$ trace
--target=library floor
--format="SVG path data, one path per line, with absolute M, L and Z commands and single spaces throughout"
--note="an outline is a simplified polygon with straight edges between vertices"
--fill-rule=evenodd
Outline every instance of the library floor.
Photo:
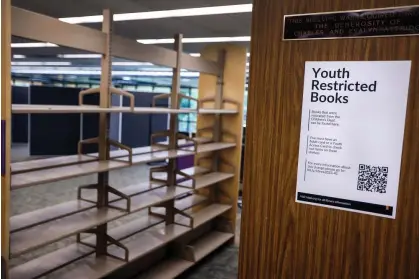
M 30 187 L 11 192 L 12 209 L 10 214 L 15 215 L 75 199 L 77 195 L 76 190 L 79 185 L 91 184 L 95 182 L 95 175 L 91 175 L 82 177 Z M 238 252 L 238 236 L 235 245 L 225 246 L 218 250 L 180 277 L 183 279 L 230 279 L 237 278 Z M 118 170 L 110 172 L 110 185 L 116 188 L 120 188 L 135 183 L 137 183 L 148 179 L 148 165 L 141 165 L 125 169 Z M 11 267 L 27 261 L 31 258 L 45 254 L 74 242 L 76 238 L 69 238 L 47 246 L 43 248 L 11 260 Z M 28 154 L 26 146 L 14 146 L 12 149 L 12 161 L 20 161 L 26 159 Z M 110 228 L 132 220 L 143 214 L 146 214 L 146 210 L 120 219 L 109 224 Z M 237 222 L 237 235 L 239 235 L 240 223 L 240 215 L 238 215 Z M 45 278 L 53 278 L 50 275 Z

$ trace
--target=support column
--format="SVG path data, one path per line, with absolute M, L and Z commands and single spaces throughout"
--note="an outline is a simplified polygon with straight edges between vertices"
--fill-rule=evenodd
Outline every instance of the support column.
M 10 193 L 11 171 L 10 165 L 11 147 L 11 46 L 11 5 L 10 0 L 2 0 L 1 3 L 1 85 L 1 244 L 2 266 L 2 278 L 4 273 L 8 279 L 8 271 L 9 249 L 10 240 L 9 229 L 10 207 Z
M 183 36 L 181 34 L 177 34 L 175 37 L 174 49 L 177 53 L 176 66 L 173 70 L 172 86 L 171 90 L 170 103 L 170 109 L 179 109 L 178 94 L 180 92 L 181 78 L 180 76 L 181 72 L 181 64 L 182 44 L 182 40 Z M 177 149 L 178 116 L 177 114 L 171 114 L 170 117 L 169 144 L 169 150 Z M 176 186 L 176 158 L 173 159 L 169 159 L 168 168 L 168 186 Z M 167 201 L 166 212 L 166 225 L 174 224 L 174 200 Z
M 111 53 L 111 46 L 112 24 L 113 17 L 110 10 L 104 10 L 103 15 L 103 20 L 102 31 L 107 34 L 106 47 L 106 53 L 102 56 L 101 65 L 100 99 L 100 107 L 104 108 L 108 108 L 110 104 L 110 87 L 112 82 Z M 109 125 L 109 114 L 105 113 L 100 113 L 99 118 L 99 160 L 109 160 L 109 147 L 108 143 Z M 108 204 L 108 198 L 107 187 L 109 184 L 109 172 L 98 173 L 97 203 L 97 207 L 106 207 Z M 106 223 L 97 227 L 96 256 L 107 255 L 107 223 Z

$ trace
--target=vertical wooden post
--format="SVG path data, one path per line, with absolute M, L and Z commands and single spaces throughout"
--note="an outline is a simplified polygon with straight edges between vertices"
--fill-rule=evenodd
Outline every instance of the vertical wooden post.
M 217 75 L 217 80 L 214 103 L 214 108 L 218 109 L 222 109 L 223 103 L 223 96 L 224 74 L 225 58 L 226 54 L 225 50 L 220 50 L 218 54 L 218 63 L 223 70 L 222 71 L 218 77 Z M 219 114 L 214 115 L 213 139 L 216 143 L 222 141 L 222 116 Z M 212 171 L 218 171 L 219 165 L 219 154 L 218 150 L 214 155 L 212 159 Z
M 224 70 L 222 76 L 218 77 L 201 73 L 199 80 L 199 99 L 210 97 L 215 97 L 215 104 L 208 103 L 208 107 L 222 107 L 221 102 L 222 98 L 228 98 L 235 101 L 240 104 L 239 113 L 235 115 L 225 115 L 221 116 L 207 115 L 199 115 L 198 119 L 197 128 L 198 129 L 212 125 L 215 127 L 213 136 L 215 140 L 224 141 L 232 140 L 224 136 L 222 131 L 225 131 L 236 136 L 236 140 L 237 146 L 234 148 L 218 151 L 219 157 L 230 164 L 236 167 L 235 172 L 235 176 L 231 179 L 218 183 L 217 187 L 222 188 L 224 193 L 214 192 L 214 201 L 218 203 L 232 204 L 232 209 L 223 215 L 229 222 L 234 233 L 236 223 L 240 168 L 242 134 L 243 126 L 243 106 L 246 76 L 247 49 L 243 47 L 227 44 L 229 45 L 211 45 L 205 48 L 201 54 L 202 57 L 210 60 L 217 61 L 224 64 Z M 221 164 L 217 159 L 218 165 L 211 166 L 219 168 L 215 171 L 228 172 L 232 172 L 231 167 Z M 201 194 L 212 195 L 206 189 L 197 191 Z M 226 103 L 225 108 L 234 108 Z M 223 119 L 217 120 L 217 116 Z
M 174 49 L 177 53 L 176 66 L 173 70 L 172 85 L 170 100 L 170 107 L 173 109 L 179 109 L 178 95 L 180 88 L 181 78 L 180 80 L 181 68 L 182 41 L 182 35 L 178 33 L 175 37 Z M 170 114 L 170 126 L 169 145 L 169 149 L 176 149 L 177 145 L 178 119 L 177 114 Z M 168 186 L 176 186 L 176 159 L 169 159 L 168 170 Z M 172 200 L 167 203 L 166 210 L 166 225 L 172 224 L 174 221 L 174 200 Z
M 104 10 L 103 15 L 103 20 L 102 31 L 107 34 L 106 47 L 106 53 L 102 56 L 101 65 L 100 99 L 100 107 L 105 108 L 110 107 L 110 87 L 112 82 L 111 59 L 111 47 L 112 25 L 113 17 L 110 10 Z M 109 129 L 109 115 L 106 113 L 100 113 L 99 118 L 99 160 L 109 160 L 109 155 L 108 137 Z M 107 189 L 109 182 L 109 172 L 103 172 L 98 174 L 97 205 L 99 207 L 105 207 L 108 203 L 108 196 Z M 107 254 L 107 224 L 105 224 L 98 226 L 97 232 L 96 255 L 98 256 Z
M 6 278 L 8 276 L 9 242 L 10 193 L 11 171 L 10 167 L 11 145 L 11 45 L 11 5 L 10 0 L 1 0 L 1 85 L 1 238 L 2 274 L 6 274 Z

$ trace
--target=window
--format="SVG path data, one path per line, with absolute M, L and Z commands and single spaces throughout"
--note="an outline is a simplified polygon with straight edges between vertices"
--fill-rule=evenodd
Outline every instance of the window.
M 195 113 L 184 113 L 178 115 L 179 125 L 179 130 L 180 132 L 191 133 L 195 133 L 196 131 L 196 121 L 197 121 Z M 180 103 L 180 108 L 189 108 L 196 109 L 197 105 L 196 101 L 184 98 L 181 98 Z M 180 90 L 180 92 L 188 96 L 191 96 L 195 98 L 197 97 L 197 89 L 188 88 L 182 87 Z

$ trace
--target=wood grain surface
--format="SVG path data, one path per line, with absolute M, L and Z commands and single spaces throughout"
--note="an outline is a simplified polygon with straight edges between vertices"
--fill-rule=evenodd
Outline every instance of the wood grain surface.
M 10 199 L 10 177 L 11 175 L 10 166 L 11 131 L 11 49 L 10 45 L 11 39 L 11 18 L 10 14 L 11 4 L 11 0 L 1 0 L 1 84 L 1 117 L 2 125 L 5 125 L 5 129 L 2 131 L 1 142 L 4 148 L 1 152 L 6 154 L 1 154 L 2 173 L 1 176 L 1 254 L 5 264 L 4 268 L 2 263 L 2 278 L 4 273 L 7 278 L 8 276 L 9 241 L 9 225 L 10 209 L 9 205 Z
M 291 279 L 410 279 L 419 278 L 419 131 L 419 37 L 360 38 L 354 39 L 295 41 L 282 42 L 283 16 L 289 14 L 309 13 L 390 7 L 419 4 L 419 0 L 373 0 L 333 1 L 329 0 L 301 1 L 254 0 L 252 31 L 250 76 L 244 178 L 244 193 L 240 248 L 239 279 L 272 279 L 276 278 Z M 304 66 L 305 61 L 362 61 L 366 60 L 412 60 L 412 68 L 406 120 L 397 213 L 395 220 L 296 203 L 295 198 L 302 99 Z M 385 128 L 386 123 L 377 123 Z
M 234 173 L 234 177 L 207 188 L 199 190 L 198 193 L 213 198 L 214 202 L 233 205 L 232 208 L 223 215 L 225 221 L 229 222 L 231 226 L 231 232 L 235 232 L 237 208 L 241 154 L 243 111 L 245 85 L 246 53 L 247 51 L 245 47 L 229 44 L 216 44 L 208 45 L 201 53 L 201 57 L 214 61 L 218 59 L 221 51 L 225 51 L 225 57 L 223 75 L 223 82 L 222 95 L 223 99 L 230 99 L 236 101 L 239 105 L 237 114 L 233 115 L 225 115 L 221 116 L 221 143 L 211 143 L 198 145 L 198 150 L 199 156 L 206 157 L 205 153 L 219 150 L 219 157 L 225 162 L 234 166 L 234 169 L 226 164 L 220 162 L 219 167 L 217 171 L 228 173 Z M 215 97 L 217 93 L 217 77 L 212 75 L 201 74 L 199 80 L 199 99 L 211 97 Z M 197 130 L 207 127 L 215 126 L 215 115 L 199 114 L 197 121 Z M 215 103 L 210 102 L 204 104 L 202 108 L 210 109 L 215 107 Z M 208 160 L 200 163 L 201 167 L 211 168 L 211 162 Z M 237 109 L 237 107 L 229 103 L 225 103 L 223 109 Z M 213 132 L 204 133 L 200 136 L 213 138 Z M 235 138 L 228 136 L 228 134 L 235 135 Z M 197 155 L 196 160 L 196 166 L 199 161 Z M 197 210 L 202 209 L 198 205 Z M 212 156 L 216 156 L 215 151 Z

